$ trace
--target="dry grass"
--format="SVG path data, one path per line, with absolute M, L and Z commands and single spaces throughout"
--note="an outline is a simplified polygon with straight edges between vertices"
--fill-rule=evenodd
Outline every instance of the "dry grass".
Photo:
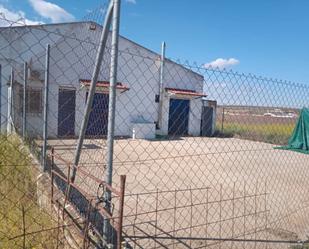
M 5 249 L 26 248 L 35 249 L 56 248 L 56 231 L 52 229 L 55 225 L 50 216 L 43 210 L 38 207 L 37 188 L 35 180 L 32 174 L 32 165 L 31 160 L 27 151 L 21 144 L 18 138 L 13 136 L 8 138 L 4 136 L 0 136 L 0 248 Z
M 284 122 L 280 119 L 275 119 L 269 120 L 269 117 L 266 121 L 262 116 L 258 121 L 256 117 L 252 118 L 248 115 L 248 116 L 236 119 L 228 118 L 224 121 L 223 130 L 222 129 L 222 123 L 217 121 L 217 126 L 216 128 L 218 136 L 233 137 L 237 137 L 254 141 L 264 142 L 279 145 L 283 145 L 287 144 L 290 137 L 293 131 L 295 124 L 296 120 L 292 120 L 289 122 Z

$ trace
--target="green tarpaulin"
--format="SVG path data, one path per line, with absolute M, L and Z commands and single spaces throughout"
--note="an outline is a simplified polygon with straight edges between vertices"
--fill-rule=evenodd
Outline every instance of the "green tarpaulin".
M 288 141 L 288 145 L 286 146 L 281 147 L 279 148 L 284 149 L 296 151 L 303 153 L 309 154 L 309 108 L 303 108 L 300 113 L 300 115 L 296 125 L 290 138 Z

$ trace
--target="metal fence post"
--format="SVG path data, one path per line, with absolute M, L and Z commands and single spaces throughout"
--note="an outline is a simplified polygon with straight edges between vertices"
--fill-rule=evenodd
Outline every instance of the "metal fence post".
M 9 135 L 12 131 L 12 105 L 13 87 L 14 75 L 13 66 L 11 69 L 10 82 L 10 84 L 8 88 L 8 102 L 7 119 L 7 132 Z
M 121 249 L 122 247 L 122 238 L 123 220 L 123 212 L 124 206 L 125 188 L 126 177 L 125 175 L 121 175 L 120 178 L 120 190 L 121 194 L 119 198 L 119 204 L 118 219 L 119 223 L 118 221 L 117 239 L 117 249 Z
M 225 112 L 224 114 L 225 110 L 223 106 L 222 112 L 222 116 L 221 125 L 221 133 L 223 133 L 224 125 L 224 119 L 225 117 L 224 116 Z
M 47 152 L 47 136 L 48 136 L 47 132 L 48 112 L 48 98 L 49 76 L 49 72 L 50 52 L 50 46 L 51 45 L 47 44 L 46 49 L 45 68 L 45 75 L 44 94 L 44 108 L 43 127 L 43 142 L 42 161 L 44 171 L 47 170 L 46 154 Z
M 118 46 L 119 34 L 120 12 L 120 8 L 121 0 L 113 0 L 114 2 L 113 16 L 112 29 L 111 57 L 110 72 L 110 78 L 109 101 L 108 123 L 107 144 L 107 168 L 106 173 L 105 180 L 107 184 L 112 185 L 113 165 L 113 157 L 114 141 L 115 119 L 116 97 L 117 74 L 118 60 Z M 105 219 L 104 229 L 104 233 L 108 243 L 112 238 L 111 227 L 108 220 Z M 111 194 L 110 190 L 105 191 L 106 208 L 109 212 L 111 208 Z
M 2 66 L 0 63 L 0 133 L 1 135 L 2 127 Z
M 159 88 L 159 103 L 158 120 L 158 125 L 159 129 L 162 129 L 162 125 L 163 107 L 163 101 L 164 87 L 163 83 L 164 75 L 165 54 L 166 47 L 166 43 L 164 42 L 162 42 L 161 49 L 161 58 L 160 71 Z
M 24 64 L 24 73 L 23 90 L 23 100 L 22 115 L 22 135 L 25 140 L 26 134 L 26 105 L 27 101 L 26 98 L 26 94 L 27 80 L 28 74 L 27 72 L 28 66 L 26 61 Z
M 113 12 L 113 0 L 111 0 L 107 11 L 101 36 L 98 50 L 94 69 L 92 77 L 86 105 L 84 116 L 82 123 L 75 153 L 74 162 L 75 168 L 74 166 L 71 181 L 74 182 L 76 173 L 76 167 L 79 165 L 80 155 L 85 135 L 90 114 L 92 104 L 95 91 L 96 85 L 101 67 L 102 63 L 107 40 Z

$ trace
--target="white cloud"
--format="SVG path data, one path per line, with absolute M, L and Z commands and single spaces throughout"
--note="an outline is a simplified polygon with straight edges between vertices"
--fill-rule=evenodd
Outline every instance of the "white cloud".
M 225 59 L 223 58 L 219 58 L 211 62 L 207 63 L 204 65 L 206 68 L 210 68 L 210 67 L 214 68 L 218 68 L 221 69 L 237 65 L 241 62 L 240 61 L 234 58 Z
M 136 4 L 136 0 L 126 0 L 127 3 Z
M 45 1 L 46 0 L 28 0 L 32 6 L 35 11 L 41 16 L 45 18 L 50 19 L 53 23 L 70 21 L 74 20 L 74 16 L 59 6 L 53 3 Z
M 6 8 L 2 5 L 0 5 L 0 25 L 1 27 L 12 26 L 31 25 L 36 25 L 40 23 L 40 22 L 28 19 L 27 19 L 25 14 L 23 11 L 19 11 L 15 12 L 10 10 Z

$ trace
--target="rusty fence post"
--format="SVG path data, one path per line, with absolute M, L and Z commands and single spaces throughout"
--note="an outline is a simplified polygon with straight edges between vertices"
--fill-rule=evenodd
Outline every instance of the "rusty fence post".
M 52 147 L 51 150 L 51 204 L 53 204 L 54 194 L 54 176 L 53 172 L 54 168 L 54 147 Z
M 119 209 L 119 213 L 118 217 L 119 217 L 117 233 L 117 249 L 121 249 L 122 239 L 122 235 L 123 217 L 124 202 L 125 192 L 125 187 L 126 177 L 125 175 L 121 175 L 120 177 L 121 183 L 120 188 L 120 192 Z
M 26 211 L 25 210 L 24 205 L 22 205 L 22 216 L 23 232 L 23 249 L 26 249 L 26 230 L 25 215 Z
M 82 248 L 85 249 L 87 249 L 87 245 L 89 242 L 89 238 L 87 237 L 89 237 L 88 233 L 89 229 L 89 225 L 91 216 L 92 206 L 92 201 L 94 200 L 90 199 L 88 203 L 88 207 L 87 212 L 85 223 L 83 231 L 84 235 L 83 233 L 83 244 Z
M 223 133 L 224 127 L 224 120 L 225 116 L 224 118 L 225 112 L 224 106 L 222 109 L 222 113 L 221 126 L 221 133 Z

